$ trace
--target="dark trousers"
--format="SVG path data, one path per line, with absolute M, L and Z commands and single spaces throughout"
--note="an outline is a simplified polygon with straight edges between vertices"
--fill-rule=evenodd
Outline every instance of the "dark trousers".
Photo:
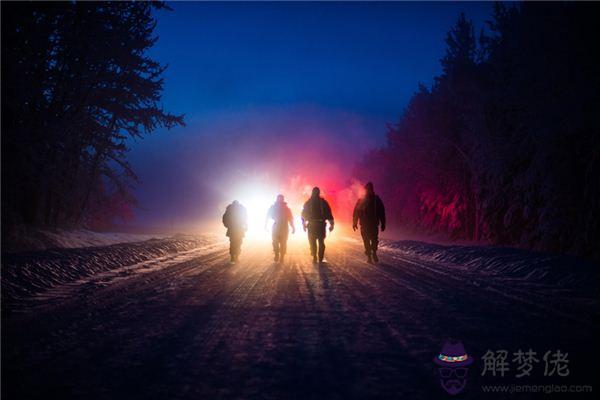
M 308 237 L 310 248 L 311 254 L 313 257 L 318 254 L 319 261 L 323 261 L 325 249 L 325 244 L 324 242 L 326 234 L 325 232 L 326 226 L 325 222 L 315 222 L 311 221 L 308 225 Z
M 231 235 L 229 236 L 230 240 L 230 255 L 233 257 L 238 257 L 241 252 L 241 248 L 244 235 Z
M 377 226 L 373 227 L 367 227 L 361 226 L 361 234 L 363 241 L 365 250 L 365 254 L 369 256 L 377 252 L 378 245 L 378 235 L 379 231 Z
M 274 228 L 272 231 L 272 243 L 274 252 L 276 256 L 283 257 L 286 253 L 288 236 L 289 234 L 287 227 L 284 229 L 278 229 Z

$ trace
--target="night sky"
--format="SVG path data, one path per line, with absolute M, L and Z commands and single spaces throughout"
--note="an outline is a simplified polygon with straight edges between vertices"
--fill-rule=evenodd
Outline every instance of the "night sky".
M 157 11 L 158 24 L 156 32 L 160 38 L 150 53 L 151 57 L 169 66 L 165 74 L 164 108 L 171 112 L 185 114 L 187 126 L 168 131 L 160 129 L 141 141 L 131 142 L 130 160 L 141 181 L 135 192 L 140 204 L 133 224 L 149 227 L 173 225 L 189 229 L 218 220 L 224 205 L 252 189 L 273 197 L 277 192 L 303 191 L 316 183 L 341 204 L 353 183 L 349 178 L 356 162 L 365 151 L 385 142 L 386 123 L 396 122 L 420 82 L 429 85 L 440 70 L 439 60 L 444 54 L 446 34 L 462 10 L 480 30 L 491 13 L 492 3 L 210 3 L 170 2 L 173 12 Z

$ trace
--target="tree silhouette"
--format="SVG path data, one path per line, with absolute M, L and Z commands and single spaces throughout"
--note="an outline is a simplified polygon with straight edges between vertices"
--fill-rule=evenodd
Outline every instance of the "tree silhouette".
M 497 3 L 487 32 L 476 41 L 472 24 L 462 14 L 446 38 L 447 50 L 441 61 L 443 72 L 429 89 L 422 86 L 413 97 L 399 122 L 389 128 L 387 145 L 367 155 L 357 169 L 357 177 L 378 183 L 382 195 L 391 201 L 390 214 L 398 224 L 429 232 L 443 232 L 453 237 L 471 239 L 586 255 L 593 258 L 600 258 L 600 201 L 600 135 L 596 114 L 600 101 L 600 67 L 594 56 L 594 27 L 598 18 L 597 6 L 583 4 L 531 4 L 507 5 Z
M 4 228 L 22 224 L 56 227 L 85 225 L 95 218 L 93 208 L 100 209 L 109 221 L 112 217 L 104 205 L 119 204 L 114 213 L 128 213 L 124 205 L 135 203 L 129 189 L 136 178 L 126 158 L 128 138 L 144 136 L 159 127 L 171 128 L 183 124 L 183 117 L 165 112 L 160 105 L 163 82 L 161 76 L 166 68 L 144 54 L 158 39 L 152 35 L 156 25 L 151 10 L 166 8 L 161 2 L 76 2 L 22 3 L 2 3 L 2 165 L 3 187 L 11 189 L 2 191 L 2 215 Z

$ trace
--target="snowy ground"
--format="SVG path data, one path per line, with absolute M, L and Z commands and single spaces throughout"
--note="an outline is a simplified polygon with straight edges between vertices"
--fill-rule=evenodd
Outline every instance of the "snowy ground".
M 449 337 L 462 341 L 476 361 L 470 369 L 468 386 L 460 398 L 483 398 L 482 384 L 593 385 L 598 382 L 595 372 L 599 314 L 598 269 L 576 260 L 509 249 L 446 247 L 415 242 L 385 242 L 378 266 L 365 263 L 360 244 L 354 240 L 331 241 L 327 250 L 328 263 L 321 266 L 311 264 L 305 243 L 293 243 L 286 263 L 273 264 L 268 243 L 247 243 L 239 264 L 229 265 L 226 246 L 220 237 L 187 237 L 95 248 L 30 253 L 2 256 L 2 398 L 169 399 L 259 398 L 280 399 L 447 398 L 439 385 L 432 359 Z M 569 352 L 569 377 L 543 376 L 544 366 L 539 364 L 532 377 L 520 378 L 482 376 L 481 358 L 488 349 L 513 351 L 530 349 L 537 351 L 539 360 L 548 349 Z M 534 398 L 517 394 L 498 398 Z M 17 268 L 30 271 L 19 275 Z
M 154 239 L 161 239 L 166 237 L 166 235 L 160 234 L 138 234 L 114 232 L 97 232 L 85 229 L 75 230 L 49 230 L 26 228 L 11 233 L 9 237 L 3 237 L 3 253 L 65 248 L 78 248 L 96 246 L 105 246 L 115 244 L 136 242 Z
M 7 314 L 18 310 L 16 304 L 28 300 L 33 295 L 44 292 L 51 288 L 70 283 L 80 284 L 85 282 L 86 278 L 104 272 L 122 268 L 130 269 L 142 264 L 146 266 L 161 263 L 175 254 L 213 244 L 216 238 L 210 236 L 196 236 L 180 235 L 159 239 L 147 239 L 139 234 L 123 237 L 119 234 L 102 234 L 94 236 L 102 239 L 102 243 L 115 241 L 119 239 L 138 239 L 130 243 L 126 241 L 106 246 L 88 247 L 87 243 L 69 241 L 70 234 L 60 240 L 69 245 L 64 248 L 53 248 L 49 250 L 2 254 L 2 310 Z M 75 247 L 76 242 L 81 246 Z

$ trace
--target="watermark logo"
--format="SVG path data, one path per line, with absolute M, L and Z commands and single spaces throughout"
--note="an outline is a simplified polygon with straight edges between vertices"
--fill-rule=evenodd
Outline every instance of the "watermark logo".
M 467 354 L 463 345 L 461 342 L 446 342 L 443 346 L 440 353 L 432 360 L 438 367 L 439 380 L 442 387 L 446 392 L 452 395 L 456 395 L 462 392 L 467 385 L 468 367 L 474 362 L 473 358 Z
M 513 381 L 502 384 L 490 384 L 486 382 L 480 387 L 483 393 L 583 393 L 589 393 L 593 390 L 591 385 L 560 384 L 533 382 L 528 382 L 528 378 L 535 379 L 543 374 L 543 378 L 552 377 L 559 380 L 570 376 L 569 359 L 569 353 L 559 349 L 542 352 L 535 351 L 531 348 L 524 351 L 520 348 L 513 352 L 505 349 L 495 350 L 488 349 L 483 355 L 476 357 L 481 360 L 482 372 L 478 375 L 487 379 L 509 379 Z M 461 342 L 448 341 L 443 346 L 439 354 L 434 357 L 433 361 L 437 367 L 437 378 L 442 388 L 451 395 L 457 395 L 465 390 L 470 366 L 476 358 L 467 353 Z M 537 366 L 538 372 L 533 374 Z M 475 378 L 479 378 L 476 373 Z

